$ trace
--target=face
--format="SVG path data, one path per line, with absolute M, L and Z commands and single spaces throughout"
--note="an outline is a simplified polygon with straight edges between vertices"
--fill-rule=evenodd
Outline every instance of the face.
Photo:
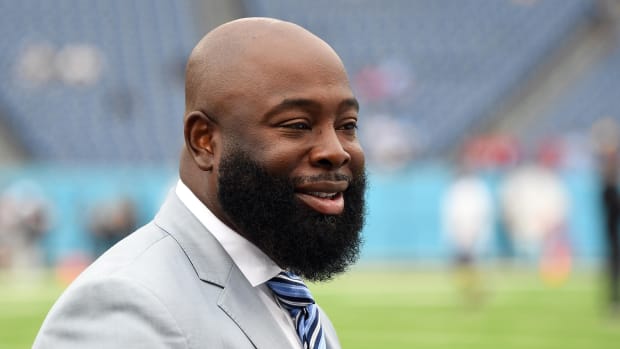
M 221 122 L 222 142 L 221 157 L 236 150 L 248 154 L 251 159 L 261 164 L 269 173 L 290 178 L 315 176 L 324 174 L 349 176 L 364 171 L 364 156 L 357 137 L 358 105 L 349 87 L 347 78 L 341 65 L 314 64 L 301 62 L 287 62 L 285 58 L 277 64 L 258 64 L 260 76 L 246 80 L 244 91 L 230 105 L 226 113 L 232 116 Z M 337 215 L 343 212 L 345 198 L 341 194 L 347 187 L 346 181 L 334 180 L 307 184 L 299 184 L 296 188 L 296 197 L 306 205 L 321 213 L 328 215 Z
M 342 270 L 355 260 L 359 247 L 359 232 L 362 228 L 364 205 L 364 155 L 357 138 L 358 107 L 341 64 L 327 64 L 315 61 L 301 62 L 285 57 L 277 62 L 259 62 L 257 73 L 246 84 L 236 103 L 231 103 L 227 111 L 228 116 L 220 122 L 222 147 L 214 166 L 217 175 L 218 201 L 226 221 L 279 264 L 310 279 L 325 279 Z

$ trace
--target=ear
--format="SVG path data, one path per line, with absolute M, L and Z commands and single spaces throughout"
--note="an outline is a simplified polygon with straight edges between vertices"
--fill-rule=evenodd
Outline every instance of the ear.
M 200 111 L 193 111 L 185 116 L 184 133 L 186 146 L 194 161 L 201 170 L 205 171 L 209 171 L 213 170 L 214 164 L 216 146 L 217 140 L 216 138 L 218 125 L 204 113 Z

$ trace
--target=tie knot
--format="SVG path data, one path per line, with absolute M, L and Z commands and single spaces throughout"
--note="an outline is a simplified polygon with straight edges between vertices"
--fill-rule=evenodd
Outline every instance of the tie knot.
M 308 288 L 298 276 L 289 272 L 281 272 L 281 273 L 267 282 L 267 284 L 275 294 L 282 305 L 287 308 L 303 308 L 315 303 Z
M 326 349 L 326 344 L 320 320 L 319 310 L 307 287 L 299 277 L 289 272 L 282 272 L 267 282 L 267 284 L 272 290 L 279 302 L 289 313 L 295 324 L 296 331 L 300 339 L 304 349 Z

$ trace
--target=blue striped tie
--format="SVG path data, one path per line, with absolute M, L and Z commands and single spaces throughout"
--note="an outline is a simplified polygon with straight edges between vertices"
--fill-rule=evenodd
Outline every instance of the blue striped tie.
M 301 340 L 304 349 L 325 349 L 326 345 L 319 316 L 319 310 L 309 290 L 299 277 L 289 272 L 283 272 L 266 283 L 272 290 L 283 307 L 288 310 L 291 316 L 294 321 L 297 332 Z

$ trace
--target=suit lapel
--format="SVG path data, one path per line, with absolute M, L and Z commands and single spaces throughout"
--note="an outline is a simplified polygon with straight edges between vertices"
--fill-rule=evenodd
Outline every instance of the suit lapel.
M 193 266 L 198 276 L 202 281 L 222 287 L 218 302 L 218 306 L 235 322 L 258 349 L 265 349 L 290 348 L 285 335 L 272 316 L 269 310 L 258 296 L 257 292 L 246 279 L 220 244 L 192 214 L 177 197 L 173 189 L 155 219 L 155 223 L 167 232 L 178 242 Z
M 284 348 L 291 348 L 283 331 L 277 324 L 272 317 L 270 312 L 257 294 L 257 290 L 253 288 L 245 278 L 238 268 L 234 267 L 231 271 L 229 279 L 227 284 L 222 291 L 218 304 L 223 311 L 241 328 L 246 335 L 253 343 L 255 347 L 261 349 Z
M 223 287 L 234 264 L 230 257 L 219 243 L 184 205 L 178 198 L 173 189 L 155 217 L 155 224 L 166 231 L 171 237 L 175 239 L 187 256 L 198 276 L 202 280 Z

